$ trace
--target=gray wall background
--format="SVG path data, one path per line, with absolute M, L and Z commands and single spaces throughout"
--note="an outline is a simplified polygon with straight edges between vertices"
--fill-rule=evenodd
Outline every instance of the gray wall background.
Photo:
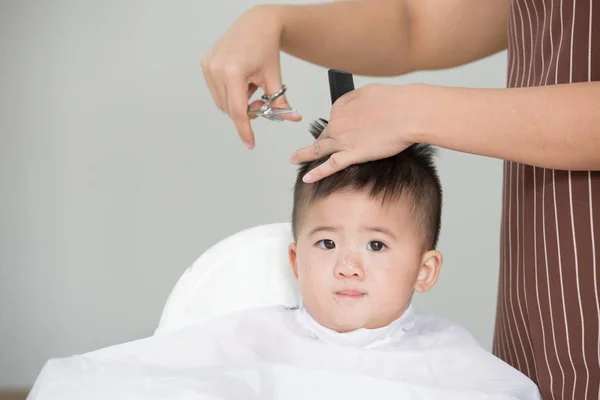
M 328 116 L 330 106 L 326 70 L 283 56 L 283 72 L 291 103 L 305 115 L 304 123 L 273 124 L 265 120 L 255 122 L 257 148 L 249 152 L 241 143 L 230 120 L 215 109 L 199 68 L 200 57 L 244 10 L 259 2 L 250 0 L 196 1 L 188 0 L 0 1 L 0 387 L 32 385 L 46 359 L 83 352 L 152 334 L 170 290 L 184 269 L 212 244 L 230 234 L 253 225 L 289 220 L 295 168 L 287 162 L 292 151 L 311 142 L 306 126 L 311 119 Z M 491 345 L 496 296 L 501 185 L 501 162 L 442 150 L 438 161 L 445 192 L 443 227 L 440 245 L 446 260 L 439 283 L 432 292 L 417 297 L 416 304 L 424 310 L 448 317 L 466 326 L 489 349 Z M 451 86 L 503 87 L 505 76 L 505 53 L 466 66 L 441 72 L 419 73 L 396 79 L 356 79 L 357 87 L 370 82 L 408 83 L 421 82 Z

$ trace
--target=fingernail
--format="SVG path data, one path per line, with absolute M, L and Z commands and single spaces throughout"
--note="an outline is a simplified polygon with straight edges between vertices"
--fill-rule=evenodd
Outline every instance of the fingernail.
M 303 179 L 303 182 L 307 183 L 311 183 L 312 181 L 312 175 L 309 173 L 308 173 L 304 175 L 302 181 Z
M 254 147 L 253 146 L 250 142 L 244 142 L 247 148 L 250 150 Z

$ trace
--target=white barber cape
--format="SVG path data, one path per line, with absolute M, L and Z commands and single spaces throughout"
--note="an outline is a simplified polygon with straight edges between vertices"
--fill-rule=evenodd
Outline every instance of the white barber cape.
M 176 331 L 106 348 L 82 355 L 48 361 L 42 370 L 29 397 L 33 400 L 176 399 L 283 399 L 287 400 L 326 399 L 442 399 L 446 400 L 495 399 L 541 399 L 538 390 L 531 380 L 481 348 L 467 331 L 440 318 L 422 315 L 411 308 L 399 319 L 386 327 L 373 330 L 362 329 L 352 332 L 341 334 L 319 325 L 303 308 L 290 309 L 280 305 L 235 313 Z

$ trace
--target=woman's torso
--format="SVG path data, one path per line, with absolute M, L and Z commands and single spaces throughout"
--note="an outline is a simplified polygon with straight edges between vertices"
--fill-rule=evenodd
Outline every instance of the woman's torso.
M 585 351 L 592 349 L 589 358 L 597 364 L 600 326 L 598 301 L 600 269 L 597 263 L 596 249 L 600 249 L 600 173 L 588 171 L 564 171 L 539 168 L 512 162 L 505 162 L 502 211 L 500 295 L 498 305 L 497 343 L 496 352 L 529 376 L 538 375 L 536 381 L 550 385 L 558 391 L 574 383 L 577 375 L 571 365 L 583 365 Z M 529 87 L 600 80 L 600 0 L 512 0 L 508 26 L 508 88 Z M 549 374 L 560 373 L 554 381 Z M 557 362 L 561 368 L 550 371 Z M 585 382 L 586 376 L 580 377 L 580 381 Z

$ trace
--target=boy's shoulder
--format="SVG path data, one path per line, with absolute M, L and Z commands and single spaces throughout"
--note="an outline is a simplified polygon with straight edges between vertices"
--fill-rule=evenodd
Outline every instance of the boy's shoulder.
M 414 320 L 413 335 L 418 337 L 422 345 L 434 345 L 436 346 L 455 345 L 480 347 L 480 344 L 475 338 L 470 331 L 463 326 L 443 317 L 418 311 L 414 311 Z

